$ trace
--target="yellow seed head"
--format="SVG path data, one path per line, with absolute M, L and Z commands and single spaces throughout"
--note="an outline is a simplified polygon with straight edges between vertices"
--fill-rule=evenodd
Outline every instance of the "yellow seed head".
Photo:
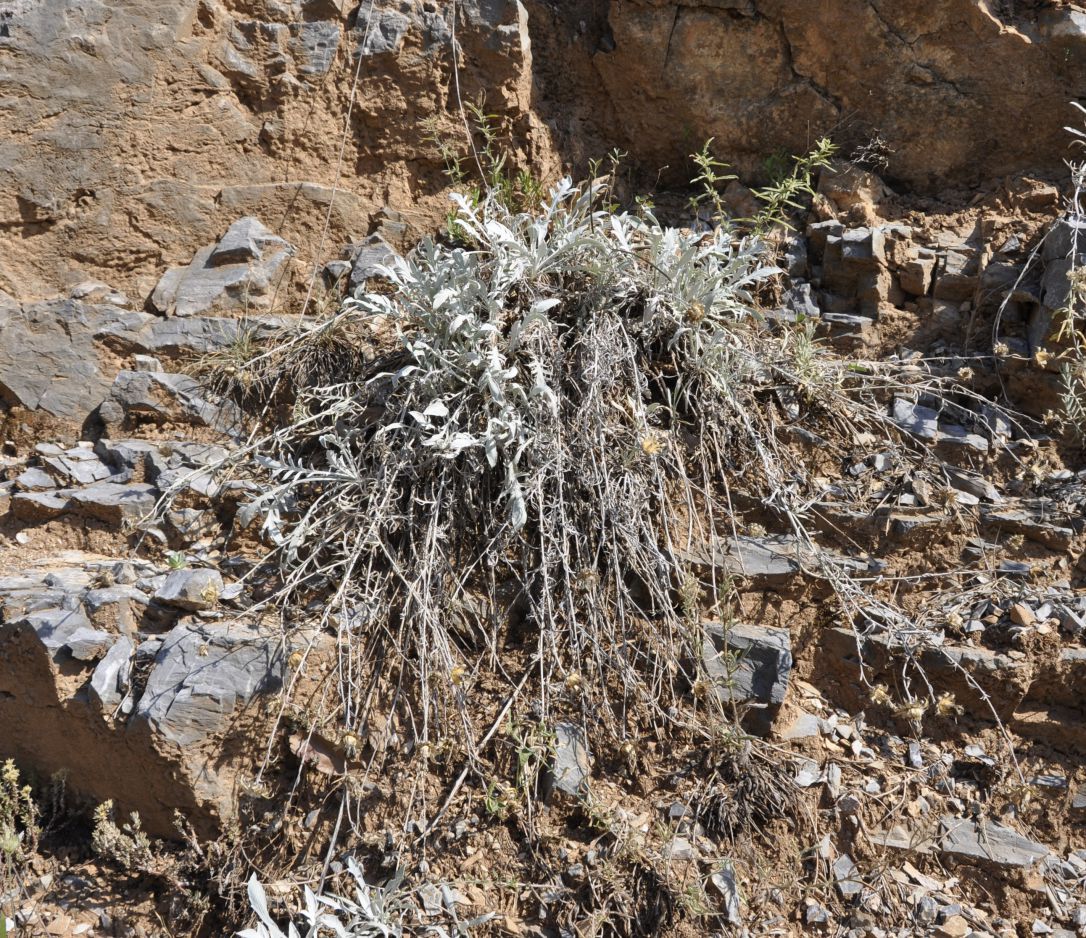
M 871 703 L 876 706 L 888 706 L 891 702 L 891 696 L 885 685 L 879 684 L 872 689 L 870 696 Z
M 467 676 L 467 668 L 458 665 L 453 668 L 450 673 L 450 681 L 455 686 L 461 686 L 464 682 Z
M 945 693 L 938 698 L 936 702 L 935 707 L 937 714 L 942 717 L 947 717 L 960 715 L 964 712 L 964 708 L 957 704 L 953 693 Z
M 923 718 L 927 709 L 927 704 L 921 701 L 913 701 L 904 704 L 896 710 L 896 714 L 911 721 L 920 722 Z
M 665 441 L 661 434 L 654 431 L 649 431 L 640 439 L 640 446 L 643 453 L 648 456 L 653 457 L 660 455 L 664 451 L 665 445 Z

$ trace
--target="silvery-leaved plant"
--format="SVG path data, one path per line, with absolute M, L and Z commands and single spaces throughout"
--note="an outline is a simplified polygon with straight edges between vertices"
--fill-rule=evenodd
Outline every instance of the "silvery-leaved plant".
M 417 895 L 404 885 L 402 872 L 398 872 L 386 885 L 379 887 L 368 884 L 361 867 L 353 857 L 347 857 L 347 872 L 353 881 L 353 895 L 318 894 L 307 886 L 303 892 L 303 904 L 294 917 L 301 927 L 291 920 L 283 931 L 270 912 L 265 889 L 254 874 L 248 882 L 248 895 L 251 908 L 258 921 L 255 927 L 238 932 L 238 938 L 400 938 L 405 934 L 433 936 L 437 938 L 469 935 L 473 929 L 489 920 L 493 915 L 486 915 L 467 921 L 459 921 L 448 887 L 440 892 L 451 899 L 444 905 L 449 925 L 423 923 Z
M 893 431 L 869 371 L 855 394 L 846 386 L 854 372 L 819 348 L 811 331 L 767 321 L 761 306 L 778 271 L 764 242 L 722 224 L 706 232 L 665 225 L 650 213 L 601 208 L 600 191 L 561 180 L 533 212 L 514 212 L 497 197 L 457 198 L 456 242 L 427 241 L 386 267 L 382 287 L 351 299 L 312 332 L 314 345 L 331 334 L 371 336 L 380 350 L 342 378 L 296 386 L 290 418 L 258 443 L 260 493 L 237 515 L 242 525 L 259 517 L 284 581 L 276 601 L 292 597 L 339 635 L 341 711 L 352 732 L 380 700 L 396 700 L 397 718 L 421 744 L 456 736 L 450 749 L 486 761 L 467 708 L 474 679 L 493 693 L 535 695 L 533 706 L 545 722 L 566 674 L 584 675 L 600 745 L 627 739 L 646 720 L 701 735 L 708 724 L 687 691 L 701 680 L 703 638 L 688 595 L 710 609 L 722 609 L 729 586 L 713 567 L 700 581 L 691 558 L 726 554 L 741 510 L 765 511 L 813 555 L 805 514 L 820 498 L 787 429 L 798 422 L 817 435 L 845 422 L 885 437 Z M 872 604 L 866 584 L 827 566 L 847 617 Z M 520 686 L 502 650 L 514 648 L 528 672 Z M 887 606 L 882 621 L 902 619 Z M 392 660 L 397 684 L 387 684 Z
M 562 294 L 569 283 L 593 281 L 604 285 L 617 302 L 642 302 L 647 336 L 664 329 L 691 366 L 691 375 L 712 381 L 731 344 L 726 324 L 752 312 L 751 285 L 779 272 L 764 262 L 758 242 L 734 242 L 728 229 L 719 229 L 710 235 L 663 227 L 650 215 L 617 214 L 594 209 L 591 193 L 563 179 L 535 214 L 511 215 L 492 199 L 477 206 L 457 195 L 458 223 L 473 247 L 446 247 L 427 240 L 406 260 L 399 259 L 384 271 L 397 288 L 396 294 L 368 294 L 348 302 L 348 311 L 392 323 L 407 355 L 400 369 L 371 378 L 403 390 L 400 417 L 385 423 L 377 432 L 392 446 L 417 446 L 444 459 L 465 459 L 502 472 L 509 524 L 517 530 L 529 520 L 523 492 L 525 454 L 545 423 L 558 419 L 558 393 L 539 345 L 531 335 L 550 335 L 576 317 L 577 297 Z M 695 323 L 688 314 L 693 308 L 702 311 Z

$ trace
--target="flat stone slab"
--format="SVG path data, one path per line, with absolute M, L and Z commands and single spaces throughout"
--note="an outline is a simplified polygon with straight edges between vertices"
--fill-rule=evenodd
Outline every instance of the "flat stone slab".
M 110 713 L 120 706 L 129 687 L 132 657 L 135 651 L 134 643 L 128 637 L 122 636 L 117 639 L 96 667 L 92 675 L 90 686 L 90 696 L 104 715 Z
M 992 821 L 964 819 L 949 816 L 941 818 L 940 825 L 941 835 L 937 848 L 943 852 L 965 857 L 990 861 L 1001 866 L 1027 868 L 1050 854 L 1049 849 L 1009 828 Z
M 71 506 L 84 515 L 115 526 L 138 521 L 149 514 L 154 508 L 159 497 L 155 486 L 145 483 L 122 484 L 107 482 L 102 482 L 82 489 L 69 490 Z
M 792 667 L 790 633 L 784 629 L 738 624 L 734 624 L 726 628 L 716 622 L 705 625 L 705 636 L 703 642 L 703 665 L 715 684 L 719 697 L 725 702 L 757 702 L 778 707 L 785 699 Z
M 97 629 L 80 627 L 67 639 L 66 646 L 72 655 L 80 661 L 93 661 L 103 657 L 115 642 L 117 637 L 110 633 Z
M 225 586 L 221 576 L 216 570 L 199 568 L 197 569 L 183 569 L 171 571 L 163 584 L 153 596 L 158 603 L 188 610 L 198 610 L 210 608 L 216 604 Z
M 748 587 L 755 589 L 787 586 L 802 572 L 818 576 L 823 562 L 845 567 L 854 572 L 868 572 L 868 566 L 864 563 L 818 547 L 813 549 L 800 543 L 796 538 L 788 535 L 769 535 L 760 537 L 742 536 L 727 539 L 720 550 L 702 545 L 676 551 L 676 559 L 698 566 L 714 567 L 724 575 L 743 579 Z
M 80 609 L 48 608 L 30 612 L 12 624 L 16 628 L 26 626 L 33 630 L 41 644 L 54 656 L 66 650 L 69 641 L 82 630 L 90 631 L 91 627 L 90 622 Z
M 258 695 L 275 691 L 281 686 L 284 670 L 280 636 L 237 624 L 215 625 L 183 622 L 168 633 L 156 655 L 146 688 L 136 707 L 135 719 L 145 720 L 157 733 L 181 747 L 193 745 L 218 732 L 226 730 L 234 714 Z
M 591 761 L 583 731 L 580 727 L 570 723 L 560 723 L 555 726 L 555 745 L 554 762 L 551 772 L 555 788 L 571 796 L 578 797 L 585 794 L 588 787 L 591 770 Z

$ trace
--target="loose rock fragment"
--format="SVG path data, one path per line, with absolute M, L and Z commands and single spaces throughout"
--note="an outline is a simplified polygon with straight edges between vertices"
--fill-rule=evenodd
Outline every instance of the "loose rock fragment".
M 176 570 L 170 572 L 161 588 L 155 592 L 154 599 L 160 603 L 192 611 L 212 608 L 218 601 L 225 586 L 221 576 L 216 570 L 199 568 Z
M 551 771 L 554 787 L 568 795 L 580 797 L 587 791 L 591 770 L 591 761 L 583 731 L 580 727 L 569 723 L 559 723 L 554 727 L 555 737 L 554 763 Z

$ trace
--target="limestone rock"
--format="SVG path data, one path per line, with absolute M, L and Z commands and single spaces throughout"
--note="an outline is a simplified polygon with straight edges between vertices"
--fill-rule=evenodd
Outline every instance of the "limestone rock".
M 71 634 L 67 640 L 66 645 L 72 656 L 81 661 L 93 661 L 104 656 L 115 641 L 115 636 L 107 632 L 92 628 L 82 627 Z
M 94 518 L 115 527 L 137 522 L 152 512 L 157 502 L 158 496 L 154 487 L 145 483 L 122 484 L 107 482 L 102 482 L 82 489 L 71 490 L 71 502 L 80 513 L 87 517 Z
M 354 295 L 363 288 L 369 279 L 379 276 L 379 267 L 391 265 L 397 254 L 380 234 L 375 234 L 350 248 L 351 270 L 349 284 L 350 293 Z
M 341 31 L 338 22 L 316 21 L 291 24 L 291 50 L 297 63 L 297 70 L 300 75 L 308 77 L 319 77 L 328 73 L 332 68 L 341 40 Z
M 97 343 L 116 331 L 136 327 L 144 321 L 145 315 L 107 306 L 90 306 L 70 299 L 20 306 L 0 297 L 0 401 L 19 404 L 30 410 L 43 410 L 57 417 L 82 422 L 107 396 L 112 375 L 100 360 Z
M 972 859 L 984 860 L 1006 867 L 1029 867 L 1051 854 L 1048 848 L 1025 837 L 1012 829 L 991 821 L 945 817 L 940 821 L 941 835 L 938 846 L 941 851 Z
M 135 647 L 131 639 L 122 635 L 115 641 L 95 668 L 90 682 L 90 696 L 102 713 L 109 713 L 119 707 L 128 688 L 131 669 L 131 662 Z
M 101 407 L 101 417 L 111 427 L 130 428 L 142 422 L 177 423 L 205 426 L 224 432 L 237 428 L 240 424 L 240 413 L 233 403 L 227 400 L 213 401 L 197 380 L 187 375 L 162 372 L 140 372 L 123 370 L 115 378 L 108 400 Z
M 893 404 L 893 419 L 901 427 L 916 436 L 926 440 L 934 440 L 938 435 L 938 412 L 930 408 L 919 405 L 897 397 Z
M 113 473 L 95 454 L 89 443 L 73 448 L 56 455 L 47 456 L 42 459 L 43 464 L 51 470 L 68 485 L 88 485 L 108 479 Z
M 555 743 L 554 764 L 551 770 L 554 787 L 570 796 L 579 797 L 586 793 L 591 773 L 591 761 L 583 731 L 579 726 L 567 723 L 560 723 L 555 726 Z
M 26 470 L 16 477 L 15 483 L 18 488 L 24 491 L 40 491 L 54 489 L 58 487 L 54 478 L 42 469 L 32 467 Z
M 27 628 L 32 630 L 37 639 L 50 654 L 56 655 L 65 651 L 69 641 L 81 631 L 90 631 L 90 624 L 83 612 L 77 609 L 47 608 L 28 613 L 24 618 L 15 620 L 12 624 L 13 629 Z
M 272 234 L 255 218 L 247 217 L 233 223 L 218 243 L 201 249 L 187 267 L 171 269 L 164 274 L 151 298 L 152 305 L 161 313 L 185 317 L 211 311 L 234 309 L 267 309 L 285 264 L 294 253 L 294 248 L 284 240 Z

